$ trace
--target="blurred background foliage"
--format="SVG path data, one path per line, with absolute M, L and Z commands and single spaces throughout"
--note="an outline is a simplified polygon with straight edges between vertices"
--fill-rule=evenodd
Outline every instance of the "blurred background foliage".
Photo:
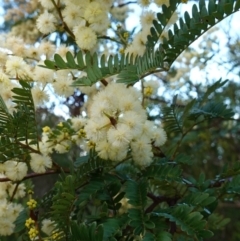
M 189 158 L 191 165 L 192 175 L 197 178 L 201 173 L 205 173 L 205 179 L 212 179 L 223 170 L 225 166 L 233 166 L 236 161 L 240 162 L 240 31 L 238 22 L 238 31 L 236 31 L 236 20 L 234 25 L 234 19 L 240 19 L 239 11 L 233 16 L 225 20 L 200 38 L 184 52 L 177 60 L 168 73 L 155 74 L 148 79 L 157 79 L 160 84 L 158 94 L 145 100 L 145 104 L 148 108 L 149 118 L 158 122 L 162 120 L 162 111 L 165 106 L 170 106 L 174 95 L 178 95 L 176 103 L 180 108 L 194 98 L 202 96 L 206 92 L 207 86 L 214 83 L 220 78 L 229 80 L 223 87 L 217 90 L 214 99 L 224 103 L 234 110 L 235 114 L 232 120 L 225 121 L 220 119 L 211 120 L 195 127 L 186 138 L 184 138 L 178 151 Z M 68 116 L 76 116 L 81 113 L 86 99 L 84 94 L 77 89 L 73 96 L 63 100 L 54 99 L 49 105 L 43 106 L 37 110 L 37 121 L 39 124 L 39 130 L 45 126 L 53 127 L 59 122 Z M 240 240 L 240 223 L 239 219 L 240 209 L 240 199 L 228 199 L 226 196 L 226 201 L 221 203 L 218 208 L 218 213 L 231 220 L 231 224 L 223 227 L 222 230 L 216 232 L 214 237 L 210 238 L 209 241 L 217 241 L 221 240 L 236 241 Z M 11 31 L 17 25 L 21 25 L 31 20 L 34 26 L 35 13 L 30 11 L 19 16 L 11 16 L 11 12 L 13 8 L 18 8 L 20 4 L 29 4 L 30 1 L 20 0 L 22 1 L 2 1 L 2 18 L 6 17 L 0 29 L 2 33 Z M 38 33 L 35 33 L 31 40 L 37 42 L 43 37 L 49 38 L 57 45 L 64 44 L 73 46 L 73 50 L 75 50 L 75 44 L 71 38 L 60 32 L 50 36 L 42 36 Z M 41 178 L 34 180 L 35 188 L 37 197 L 41 197 L 53 184 L 56 177 L 45 176 L 44 183 Z M 180 136 L 173 132 L 168 137 L 168 141 L 165 148 L 166 150 Z M 64 116 L 59 116 L 56 111 L 60 104 L 68 107 L 68 113 Z M 106 40 L 103 48 L 113 47 L 118 52 L 118 46 Z M 129 29 L 126 23 L 122 22 L 122 29 Z M 134 4 L 129 4 L 129 8 L 134 8 Z M 134 26 L 129 32 L 134 34 Z M 188 173 L 188 165 L 186 165 L 185 172 Z M 19 33 L 20 37 L 27 33 Z M 219 223 L 215 225 L 223 225 L 223 223 Z M 61 159 L 66 161 L 65 156 Z M 118 23 L 113 18 L 113 22 Z M 39 4 L 39 12 L 41 7 Z

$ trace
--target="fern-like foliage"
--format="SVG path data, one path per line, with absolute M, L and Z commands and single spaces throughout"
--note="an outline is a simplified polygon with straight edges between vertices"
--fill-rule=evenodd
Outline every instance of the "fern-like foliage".
M 14 94 L 12 98 L 14 103 L 16 103 L 15 109 L 12 114 L 8 110 L 2 98 L 0 96 L 0 161 L 6 161 L 15 158 L 24 159 L 28 153 L 34 152 L 38 152 L 38 141 L 37 128 L 35 120 L 35 111 L 34 104 L 31 93 L 31 85 L 24 81 L 20 81 L 21 88 L 14 88 L 12 91 Z
M 128 210 L 130 221 L 129 225 L 134 228 L 134 233 L 135 235 L 139 235 L 140 233 L 144 233 L 145 228 L 152 228 L 154 227 L 154 223 L 148 220 L 148 219 L 144 214 L 144 207 L 146 206 L 147 202 L 147 187 L 148 185 L 146 179 L 142 179 L 137 182 L 132 180 L 127 181 L 126 186 L 126 196 L 129 200 L 127 201 L 134 207 Z
M 136 64 L 127 66 L 118 74 L 117 78 L 117 82 L 121 83 L 132 84 L 136 83 L 137 81 L 141 79 L 145 76 L 155 72 L 158 71 L 162 71 L 166 70 L 164 67 L 163 59 L 163 55 L 160 50 L 161 49 L 157 49 L 156 51 L 147 50 L 144 54 L 143 56 L 140 56 L 135 59 L 135 63 Z
M 45 65 L 44 67 L 57 70 L 64 69 L 75 69 L 86 72 L 86 76 L 79 78 L 74 82 L 73 86 L 90 86 L 98 81 L 103 79 L 109 76 L 115 75 L 119 73 L 124 69 L 131 66 L 134 67 L 135 62 L 134 62 L 133 58 L 129 58 L 129 56 L 122 55 L 119 59 L 118 55 L 108 57 L 107 61 L 105 55 L 102 55 L 100 60 L 95 52 L 92 56 L 89 51 L 85 54 L 80 50 L 76 56 L 76 62 L 73 55 L 69 51 L 66 55 L 67 62 L 65 62 L 61 56 L 57 54 L 54 55 L 54 61 L 48 60 L 44 61 Z M 130 75 L 128 80 L 134 81 Z
M 202 120 L 207 120 L 215 118 L 228 119 L 232 117 L 234 113 L 230 107 L 229 109 L 226 104 L 212 100 L 208 97 L 212 94 L 218 89 L 222 87 L 228 80 L 222 81 L 220 80 L 216 82 L 208 88 L 207 92 L 202 96 L 198 99 L 194 99 L 192 100 L 184 106 L 177 104 L 177 96 L 174 97 L 171 105 L 163 108 L 162 111 L 164 117 L 165 129 L 170 133 L 174 132 L 175 133 L 179 133 L 183 135 L 184 133 L 184 127 L 189 121 L 193 121 L 197 123 L 197 121 Z
M 57 54 L 54 55 L 54 61 L 49 60 L 45 60 L 45 66 L 41 67 L 46 67 L 52 69 L 58 70 L 63 69 L 75 69 L 86 72 L 86 76 L 81 77 L 74 81 L 73 86 L 90 86 L 97 82 L 107 77 L 111 76 L 116 75 L 119 83 L 133 84 L 143 77 L 145 74 L 149 74 L 157 69 L 163 69 L 163 56 L 160 50 L 152 51 L 147 51 L 142 57 L 138 57 L 134 58 L 133 55 L 120 55 L 110 56 L 106 59 L 106 55 L 102 55 L 99 59 L 96 53 L 92 55 L 88 52 L 84 55 L 80 49 L 76 56 L 76 63 L 74 57 L 69 51 L 66 55 L 66 63 L 61 56 Z
M 102 241 L 103 239 L 104 230 L 103 229 L 103 225 L 96 226 L 98 225 L 94 222 L 89 225 L 85 224 L 84 223 L 79 225 L 75 222 L 72 222 L 70 228 L 70 232 L 71 236 L 69 240 L 72 241 Z
M 216 200 L 216 197 L 212 196 L 211 197 L 208 193 L 196 192 L 192 192 L 187 195 L 181 200 L 181 203 L 188 204 L 186 205 L 192 206 L 196 208 L 196 207 L 200 207 L 204 208 L 208 205 L 212 203 Z
M 102 170 L 104 167 L 105 171 L 110 165 L 111 167 L 111 163 L 106 162 L 106 161 L 99 158 L 98 157 L 90 158 L 87 155 L 87 159 L 84 162 L 79 165 L 80 162 L 78 161 L 75 162 L 76 170 L 76 174 L 78 178 L 81 178 L 86 176 L 99 170 Z
M 181 17 L 178 22 L 179 24 L 174 23 L 173 30 L 168 30 L 168 38 L 163 41 L 161 48 L 164 53 L 164 61 L 166 61 L 171 65 L 175 60 L 186 48 L 188 46 L 209 29 L 218 23 L 225 18 L 232 14 L 236 12 L 240 9 L 240 1 L 229 0 L 219 1 L 213 0 L 209 0 L 207 4 L 204 0 L 199 0 L 198 8 L 195 3 L 192 8 L 192 16 L 186 11 L 183 18 Z M 169 19 L 170 9 L 164 6 L 162 9 L 163 13 L 157 15 L 158 21 L 154 20 L 152 25 L 155 26 L 151 28 L 151 36 L 148 36 L 148 42 L 147 46 L 153 48 L 158 41 L 162 33 L 165 26 Z M 177 1 L 172 0 L 175 4 L 171 4 L 175 7 Z
M 173 181 L 179 182 L 181 181 L 181 177 L 182 171 L 178 166 L 171 164 L 164 164 L 160 165 L 160 164 L 158 165 L 152 165 L 146 168 L 146 169 L 143 174 L 145 176 L 149 178 L 152 178 L 160 181 L 175 182 Z
M 162 108 L 162 112 L 164 117 L 165 125 L 165 129 L 170 132 L 181 133 L 183 133 L 183 120 L 182 116 L 183 112 L 183 108 L 182 107 L 177 105 L 176 100 L 177 102 L 177 96 L 175 96 L 171 105 L 171 106 Z
M 231 179 L 226 182 L 226 183 L 223 187 L 223 191 L 227 194 L 231 194 L 232 197 L 239 197 L 240 193 L 240 175 L 236 175 L 238 176 L 235 176 Z
M 164 217 L 170 221 L 176 223 L 177 226 L 185 233 L 190 236 L 195 238 L 195 240 L 200 240 L 203 238 L 208 238 L 212 236 L 214 234 L 210 231 L 206 229 L 206 220 L 203 219 L 203 215 L 199 212 L 195 211 L 193 211 L 193 207 L 184 204 L 180 204 L 172 208 L 161 210 L 161 212 L 154 213 L 153 215 L 156 215 L 160 217 Z
M 153 26 L 155 27 L 151 27 L 150 31 L 151 35 L 148 35 L 148 40 L 147 47 L 153 49 L 154 47 L 157 43 L 160 37 L 164 31 L 170 19 L 176 10 L 178 5 L 181 3 L 181 0 L 170 0 L 169 3 L 170 3 L 168 7 L 164 4 L 162 6 L 162 13 L 157 13 L 157 19 L 153 20 Z
M 222 228 L 232 220 L 230 218 L 226 218 L 221 215 L 217 213 L 214 213 L 212 214 L 208 217 L 208 226 L 212 229 L 220 229 Z
M 126 186 L 126 196 L 129 200 L 128 202 L 132 205 L 137 207 L 144 208 L 146 204 L 147 198 L 146 196 L 147 192 L 147 183 L 145 179 L 143 179 L 138 182 L 131 180 L 127 181 Z
M 75 205 L 80 205 L 82 208 L 84 205 L 88 205 L 89 200 L 100 200 L 103 204 L 104 202 L 106 206 L 107 207 L 103 206 L 103 209 L 107 208 L 108 210 L 112 210 L 113 213 L 116 213 L 121 206 L 120 201 L 124 196 L 125 192 L 121 192 L 121 184 L 118 178 L 112 175 L 106 174 L 103 176 L 96 176 L 91 178 L 84 186 L 79 188 L 78 191 L 79 195 L 77 197 Z M 93 219 L 96 218 L 96 214 L 93 218 Z M 103 210 L 102 213 L 104 213 Z
M 51 214 L 53 220 L 55 220 L 58 225 L 57 229 L 58 228 L 64 232 L 66 235 L 69 231 L 69 227 L 71 220 L 71 214 L 73 214 L 74 208 L 74 203 L 76 199 L 74 185 L 75 187 L 75 177 L 71 175 L 67 175 L 60 183 L 60 181 L 55 184 L 56 192 L 52 199 Z
M 211 101 L 200 107 L 196 106 L 197 107 L 193 108 L 192 112 L 189 116 L 189 119 L 193 119 L 194 120 L 202 116 L 206 119 L 218 118 L 227 119 L 231 118 L 234 114 L 234 112 L 230 109 L 225 104 L 213 101 Z

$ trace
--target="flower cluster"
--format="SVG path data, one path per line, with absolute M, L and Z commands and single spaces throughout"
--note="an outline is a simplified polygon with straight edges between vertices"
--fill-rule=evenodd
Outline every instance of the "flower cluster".
M 135 88 L 131 87 L 128 88 L 122 84 L 110 83 L 105 89 L 101 91 L 95 96 L 89 109 L 89 119 L 85 127 L 86 135 L 88 139 L 95 143 L 96 147 L 95 148 L 99 156 L 103 159 L 117 161 L 121 161 L 126 158 L 129 152 L 130 152 L 135 163 L 142 166 L 149 165 L 153 159 L 152 145 L 160 146 L 164 144 L 166 140 L 166 132 L 160 127 L 157 128 L 154 123 L 147 120 L 147 115 L 141 105 L 141 95 Z
M 4 162 L 1 166 L 1 170 L 4 175 L 8 178 L 13 181 L 16 181 L 21 180 L 26 176 L 28 168 L 27 164 L 24 162 L 19 162 L 15 160 L 11 160 Z
M 85 125 L 87 120 L 85 118 L 79 117 L 74 117 L 65 122 L 60 122 L 53 130 L 46 126 L 43 129 L 42 139 L 40 143 L 40 148 L 42 153 L 44 153 L 45 161 L 42 163 L 46 163 L 44 167 L 49 167 L 48 164 L 50 165 L 50 158 L 47 156 L 50 154 L 54 151 L 58 153 L 64 153 L 68 152 L 71 148 L 73 144 L 81 145 L 84 144 L 84 139 L 86 136 L 84 128 Z M 34 154 L 30 155 L 33 156 L 37 156 Z M 32 166 L 32 161 L 31 164 Z
M 109 24 L 108 13 L 112 4 L 113 0 L 103 1 L 86 1 L 82 2 L 76 1 L 72 1 L 68 0 L 63 2 L 64 8 L 61 16 L 56 16 L 54 9 L 55 6 L 50 2 L 48 3 L 45 1 L 40 1 L 45 10 L 37 19 L 37 27 L 42 34 L 48 34 L 53 32 L 59 28 L 59 22 L 64 21 L 64 24 L 67 25 L 67 31 L 72 35 L 74 35 L 76 42 L 81 49 L 87 50 L 91 50 L 96 45 L 97 41 L 97 35 L 105 32 Z
M 28 233 L 30 240 L 36 240 L 36 239 L 38 236 L 39 232 L 37 228 L 36 229 L 36 224 L 35 220 L 31 219 L 33 218 L 28 218 L 25 223 L 26 228 L 29 230 Z
M 21 204 L 17 204 L 12 202 L 10 202 L 5 198 L 0 199 L 0 235 L 2 236 L 6 236 L 12 234 L 14 230 L 15 226 L 15 224 L 14 223 L 19 215 L 19 213 L 23 210 L 23 206 Z
M 13 197 L 13 199 L 16 199 L 23 198 L 26 194 L 25 190 L 26 188 L 24 183 L 18 184 L 20 185 L 15 184 L 10 181 L 6 182 L 1 182 L 0 185 L 0 199 L 4 198 Z M 6 178 L 6 176 L 2 174 L 0 174 L 0 178 Z
M 19 184 L 19 185 L 14 183 L 11 181 L 6 181 L 4 182 L 0 182 L 0 236 L 6 236 L 12 234 L 14 230 L 15 226 L 14 222 L 15 222 L 20 213 L 23 209 L 23 206 L 20 204 L 18 204 L 13 201 L 8 201 L 11 200 L 15 200 L 24 197 L 26 193 L 25 190 L 26 188 L 24 183 Z M 4 166 L 3 164 L 0 164 L 0 179 L 7 179 L 6 175 L 3 174 Z
M 141 166 L 149 165 L 153 159 L 153 155 L 152 146 L 160 146 L 164 144 L 166 140 L 166 133 L 160 126 L 156 126 L 153 122 L 147 120 L 147 116 L 142 104 L 142 96 L 140 91 L 133 87 L 127 87 L 123 84 L 119 84 L 112 82 L 98 92 L 88 104 L 88 118 L 75 117 L 65 122 L 61 122 L 53 129 L 46 126 L 43 129 L 42 139 L 40 143 L 40 149 L 43 154 L 41 157 L 37 154 L 31 154 L 32 159 L 31 166 L 38 161 L 38 156 L 42 161 L 45 157 L 45 161 L 41 162 L 43 166 L 43 173 L 46 167 L 51 167 L 43 163 L 51 159 L 47 156 L 54 152 L 61 153 L 65 153 L 69 151 L 74 143 L 87 151 L 93 147 L 101 159 L 116 161 L 121 161 L 128 157 L 132 157 L 134 162 Z M 155 94 L 158 87 L 157 81 L 147 81 L 144 85 L 144 95 L 149 96 Z M 32 168 L 35 172 L 39 172 L 38 167 Z
M 28 208 L 31 210 L 36 208 L 37 206 L 37 201 L 31 198 L 27 203 Z

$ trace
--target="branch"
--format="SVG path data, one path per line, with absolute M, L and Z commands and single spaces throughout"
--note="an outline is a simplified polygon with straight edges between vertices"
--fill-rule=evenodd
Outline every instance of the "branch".
M 54 0 L 51 0 L 51 1 L 53 4 L 58 14 L 60 19 L 61 19 L 63 26 L 66 31 L 73 39 L 74 41 L 75 39 L 75 37 L 72 31 L 71 31 L 66 23 L 63 18 L 62 13 L 59 6 L 56 4 Z
M 123 7 L 130 4 L 136 4 L 138 2 L 136 1 L 128 1 L 130 2 L 123 3 L 118 5 L 117 7 Z
M 155 195 L 151 193 L 147 193 L 147 196 L 152 199 L 153 203 L 145 210 L 145 214 L 152 212 L 156 206 L 157 206 L 161 203 L 163 202 L 167 202 L 169 206 L 173 206 L 177 201 L 180 198 L 176 197 L 173 197 L 169 198 L 171 197 L 159 196 L 155 196 Z
M 56 174 L 61 173 L 62 172 L 58 170 L 50 170 L 44 173 L 34 173 L 26 174 L 28 175 L 24 177 L 21 181 L 37 177 L 42 176 Z M 7 178 L 0 178 L 0 182 L 3 182 L 12 181 L 12 180 L 6 177 Z
M 117 43 L 121 44 L 123 43 L 114 38 L 107 36 L 103 36 L 105 35 L 101 36 L 98 36 L 97 39 L 105 39 L 110 40 Z

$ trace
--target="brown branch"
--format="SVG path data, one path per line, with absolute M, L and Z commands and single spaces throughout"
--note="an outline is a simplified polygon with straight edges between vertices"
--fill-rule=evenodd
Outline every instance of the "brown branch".
M 28 175 L 24 177 L 21 181 L 37 177 L 42 176 L 56 174 L 61 173 L 62 172 L 58 170 L 50 170 L 44 173 L 34 173 L 26 174 Z M 0 178 L 0 182 L 3 182 L 12 181 L 12 180 L 6 177 L 7 178 Z
M 114 7 L 123 7 L 130 4 L 135 4 L 138 2 L 136 1 L 130 1 L 125 3 L 119 4 L 116 6 Z M 115 6 L 110 7 L 112 8 Z
M 110 40 L 117 43 L 121 44 L 123 43 L 114 38 L 108 36 L 102 35 L 103 36 L 98 36 L 97 39 L 103 39 Z
M 20 183 L 21 182 L 17 182 L 13 192 L 10 198 L 11 203 L 17 191 L 18 187 Z
M 106 79 L 101 79 L 100 82 L 106 87 L 108 85 L 108 81 L 107 83 Z
M 171 197 L 159 196 L 155 196 L 155 195 L 151 193 L 147 193 L 147 195 L 151 200 L 152 198 L 153 203 L 145 210 L 145 214 L 152 212 L 156 206 L 157 206 L 161 203 L 163 202 L 167 202 L 169 206 L 173 206 L 177 201 L 180 198 L 176 197 L 173 197 L 169 198 Z
M 60 19 L 61 19 L 63 26 L 64 30 L 73 38 L 74 41 L 75 39 L 75 37 L 72 31 L 71 31 L 66 23 L 63 18 L 62 13 L 59 6 L 60 2 L 59 4 L 59 1 L 57 5 L 56 2 L 53 0 L 51 0 L 58 14 Z

